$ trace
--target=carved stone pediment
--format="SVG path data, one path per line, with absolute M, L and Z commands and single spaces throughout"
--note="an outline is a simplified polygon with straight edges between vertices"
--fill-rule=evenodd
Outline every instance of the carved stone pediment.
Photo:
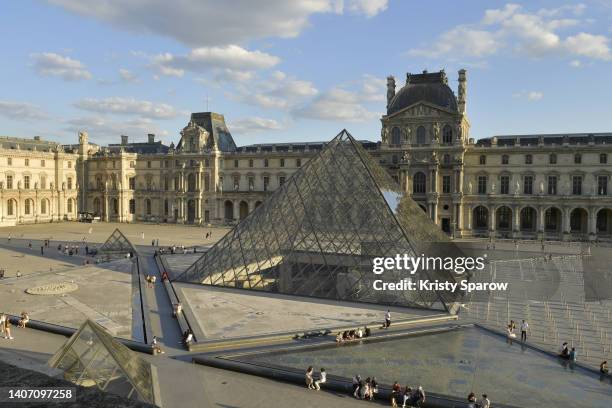
M 452 112 L 426 103 L 417 103 L 393 115 L 393 119 L 401 119 L 424 118 L 450 118 L 454 116 Z

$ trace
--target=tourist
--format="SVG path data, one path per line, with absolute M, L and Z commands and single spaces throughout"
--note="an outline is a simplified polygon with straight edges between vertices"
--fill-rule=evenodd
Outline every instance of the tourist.
M 169 277 L 167 271 L 164 271 L 162 274 L 162 281 L 168 281 L 169 279 Z
M 7 339 L 12 340 L 14 339 L 11 334 L 11 324 L 10 319 L 7 315 L 4 321 L 4 334 L 5 332 L 4 338 Z
M 338 332 L 335 338 L 335 340 L 338 344 L 339 343 L 343 341 L 342 333 L 340 332 Z
M 392 387 L 391 400 L 391 405 L 392 407 L 397 408 L 397 403 L 402 395 L 401 388 L 400 384 L 396 381 L 394 383 Z
M 153 347 L 154 354 L 163 354 L 165 353 L 161 348 L 158 343 L 157 338 L 156 336 L 153 336 L 152 345 L 152 349 Z
M 42 244 L 40 248 L 41 256 L 44 255 L 44 247 Z
M 351 329 L 348 334 L 349 340 L 354 340 L 355 338 L 356 333 L 354 329 Z
M 378 391 L 378 384 L 376 378 L 377 377 L 372 377 L 372 379 L 370 383 L 370 387 L 371 395 L 370 399 L 373 400 L 376 393 L 377 395 Z
M 512 341 L 516 338 L 516 334 L 515 334 L 513 329 L 513 325 L 512 323 L 508 325 L 507 330 L 507 339 L 509 344 L 512 345 Z
M 178 317 L 182 312 L 182 305 L 179 301 L 178 303 L 174 304 L 173 317 Z
M 358 328 L 356 332 L 356 338 L 362 338 L 363 336 L 363 332 L 361 328 Z
M 151 284 L 154 286 L 156 282 L 156 277 L 157 276 L 153 275 L 151 277 Z
M 385 323 L 382 327 L 386 329 L 389 328 L 391 324 L 391 315 L 390 310 L 386 310 L 388 311 L 385 314 Z
M 403 395 L 403 400 L 402 407 L 405 408 L 408 404 L 408 406 L 412 405 L 413 397 L 413 392 L 410 386 L 406 385 Z
M 609 370 L 607 361 L 603 361 L 600 365 L 600 373 L 603 374 L 609 374 Z
M 152 246 L 155 246 L 155 240 L 153 239 L 151 243 Z
M 311 366 L 309 366 L 305 374 L 305 381 L 308 389 L 315 389 L 314 385 L 313 384 L 313 367 Z
M 352 379 L 352 385 L 353 395 L 355 395 L 359 387 L 359 382 L 361 381 L 361 377 L 359 375 L 355 375 Z
M 521 333 L 521 340 L 522 342 L 526 342 L 527 338 L 527 332 L 529 329 L 529 324 L 524 320 L 523 319 L 520 327 Z
M 29 241 L 28 246 L 28 247 L 31 251 L 32 247 L 32 243 L 33 242 Z
M 0 315 L 0 332 L 3 336 L 4 338 L 5 328 L 5 322 L 8 317 L 3 313 L 1 314 Z
M 572 362 L 576 362 L 577 358 L 576 348 L 572 347 L 570 352 L 569 353 L 569 360 Z
M 469 408 L 475 408 L 476 398 L 476 396 L 474 392 L 470 392 L 467 398 Z
M 360 399 L 364 400 L 369 393 L 369 386 L 367 382 L 367 381 L 362 380 L 359 382 L 359 386 L 357 394 L 357 398 Z
M 481 408 L 490 408 L 491 406 L 491 402 L 488 398 L 487 394 L 482 394 L 482 398 L 478 404 L 478 407 Z
M 559 357 L 563 358 L 564 359 L 569 359 L 569 354 L 568 343 L 566 342 L 565 341 L 562 345 L 559 355 Z
M 21 317 L 18 323 L 18 327 L 21 328 L 25 328 L 26 325 L 29 321 L 29 316 L 27 312 L 23 311 L 20 316 Z
M 419 407 L 426 402 L 426 396 L 422 386 L 419 385 L 416 391 L 415 390 L 415 395 L 413 405 L 415 405 Z
M 184 341 L 186 346 L 189 348 L 193 341 L 193 334 L 191 330 L 188 330 L 186 333 L 185 339 Z
M 365 326 L 364 329 L 364 335 L 365 337 L 369 337 L 371 334 L 371 329 L 367 326 Z
M 321 368 L 319 377 L 314 383 L 316 390 L 320 390 L 320 385 L 326 383 L 326 373 L 325 368 Z

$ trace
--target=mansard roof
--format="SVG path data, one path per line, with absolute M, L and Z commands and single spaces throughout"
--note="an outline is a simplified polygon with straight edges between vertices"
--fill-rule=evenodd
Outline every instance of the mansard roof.
M 495 144 L 498 146 L 537 146 L 542 139 L 544 145 L 561 145 L 567 142 L 570 145 L 576 145 L 593 143 L 596 144 L 612 144 L 612 133 L 606 132 L 604 133 L 573 133 L 551 134 L 534 134 L 512 135 L 499 135 L 487 138 L 480 139 L 476 141 L 476 146 L 487 147 Z

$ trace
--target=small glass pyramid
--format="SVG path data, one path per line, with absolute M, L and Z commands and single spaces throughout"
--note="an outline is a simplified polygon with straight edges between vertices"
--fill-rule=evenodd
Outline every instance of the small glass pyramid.
M 154 389 L 154 378 L 150 364 L 143 360 L 132 351 L 117 341 L 103 327 L 88 319 L 82 325 L 54 355 L 49 361 L 49 366 L 62 370 L 66 379 L 78 385 L 85 386 L 95 386 L 101 390 L 125 397 L 155 404 Z
M 450 303 L 457 302 L 458 293 L 430 290 L 377 291 L 373 287 L 374 281 L 397 282 L 405 278 L 455 281 L 455 276 L 446 271 L 431 270 L 411 276 L 404 270 L 388 270 L 379 275 L 373 273 L 373 257 L 394 257 L 398 254 L 412 256 L 460 256 L 460 251 L 411 198 L 404 196 L 399 186 L 347 131 L 343 130 L 314 157 L 298 170 L 261 205 L 175 280 L 179 281 L 339 300 L 450 310 Z
M 134 246 L 117 227 L 101 247 L 98 251 L 104 253 L 120 253 L 125 254 L 130 253 L 134 254 L 136 252 Z

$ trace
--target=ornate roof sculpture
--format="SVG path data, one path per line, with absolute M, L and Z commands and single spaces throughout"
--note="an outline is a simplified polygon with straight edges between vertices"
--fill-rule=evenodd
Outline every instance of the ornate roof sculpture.
M 48 362 L 49 366 L 62 370 L 66 379 L 81 386 L 95 386 L 101 390 L 129 398 L 155 404 L 155 375 L 154 370 L 149 363 L 140 358 L 137 354 L 116 340 L 103 327 L 88 319 L 81 326 L 52 357 Z
M 134 254 L 136 253 L 136 249 L 125 235 L 117 228 L 116 228 L 103 245 L 99 248 L 98 252 L 105 253 L 119 253 L 123 255 L 129 253 Z
M 380 291 L 373 288 L 373 281 L 398 282 L 405 278 L 454 281 L 455 277 L 448 271 L 420 271 L 412 277 L 407 271 L 392 269 L 378 275 L 373 273 L 373 259 L 377 257 L 394 257 L 398 254 L 412 256 L 443 254 L 449 257 L 461 253 L 411 198 L 404 196 L 400 188 L 384 169 L 377 164 L 347 131 L 343 130 L 316 156 L 296 172 L 261 205 L 175 280 L 179 281 L 339 300 L 450 310 L 458 294 L 433 290 L 411 291 Z

